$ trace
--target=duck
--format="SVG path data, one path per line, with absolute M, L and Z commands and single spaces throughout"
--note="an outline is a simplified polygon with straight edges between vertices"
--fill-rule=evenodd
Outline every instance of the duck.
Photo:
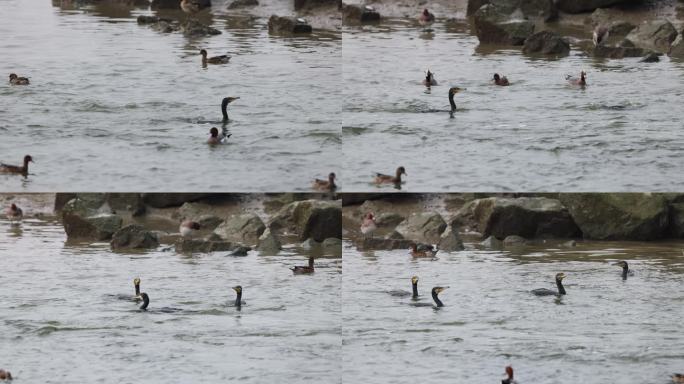
M 232 134 L 227 134 L 224 132 L 219 135 L 219 131 L 216 127 L 212 127 L 210 130 L 210 136 L 208 140 L 207 139 L 207 144 L 212 145 L 224 144 L 231 135 Z
M 432 73 L 429 69 L 426 71 L 426 75 L 425 78 L 422 82 L 423 85 L 427 87 L 439 85 L 434 77 L 434 73 Z
M 684 384 L 684 374 L 676 373 L 672 375 L 672 383 L 675 384 Z
M 416 257 L 426 257 L 430 258 L 435 257 L 438 251 L 434 246 L 427 244 L 420 244 L 412 243 L 409 248 L 411 256 Z
M 190 16 L 191 16 L 199 12 L 202 8 L 201 4 L 199 0 L 181 0 L 180 4 L 181 10 Z
M 6 370 L 2 369 L 0 369 L 0 380 L 5 380 L 9 381 L 13 380 L 13 378 L 10 372 Z
M 505 373 L 507 376 L 507 378 L 502 380 L 502 384 L 514 384 L 518 383 L 514 380 L 514 374 L 513 369 L 511 366 L 507 366 L 506 368 L 505 366 Z
M 0 174 L 4 173 L 7 174 L 20 174 L 24 176 L 28 175 L 28 162 L 34 162 L 32 156 L 26 155 L 23 160 L 23 166 L 19 166 L 0 163 Z
M 502 86 L 509 86 L 510 84 L 506 76 L 501 76 L 497 73 L 496 72 L 493 76 L 493 80 L 495 85 Z
M 202 63 L 203 65 L 210 64 L 226 64 L 230 62 L 231 57 L 226 55 L 223 55 L 211 57 L 207 57 L 208 52 L 204 49 L 200 49 L 200 53 L 202 56 Z
M 375 184 L 393 184 L 398 185 L 402 183 L 401 175 L 407 175 L 404 167 L 401 166 L 396 169 L 395 176 L 393 176 L 380 173 L 376 173 L 374 180 Z
M 335 183 L 336 177 L 335 173 L 331 172 L 328 176 L 328 180 L 315 178 L 312 184 L 312 189 L 320 191 L 326 191 L 333 192 L 337 189 L 337 185 Z
M 227 112 L 227 107 L 228 105 L 236 100 L 240 99 L 240 97 L 225 97 L 222 101 L 221 108 L 223 117 L 223 121 L 224 123 L 228 121 L 229 120 Z
M 581 71 L 579 79 L 571 75 L 566 75 L 566 79 L 569 83 L 571 85 L 583 87 L 587 85 L 586 78 L 586 73 L 585 71 Z
M 20 77 L 14 73 L 9 74 L 9 83 L 12 85 L 30 85 L 29 78 L 24 77 Z
M 308 261 L 308 266 L 295 266 L 289 269 L 295 274 L 310 274 L 314 273 L 315 270 L 314 265 L 314 260 L 313 256 L 309 256 Z
M 420 25 L 425 27 L 430 25 L 435 21 L 435 17 L 426 7 L 421 13 L 418 18 Z
M 594 30 L 593 33 L 593 41 L 595 46 L 599 46 L 607 40 L 609 36 L 609 30 L 607 27 L 598 25 Z
M 365 216 L 359 229 L 366 239 L 368 237 L 372 238 L 374 232 L 377 228 L 377 223 L 376 223 L 374 214 L 372 212 L 368 212 Z
M 531 291 L 534 295 L 539 296 L 558 296 L 567 295 L 564 286 L 562 285 L 562 281 L 565 277 L 564 273 L 557 273 L 555 279 L 558 291 L 551 290 L 544 288 L 535 289 Z
M 197 222 L 189 220 L 185 220 L 180 224 L 179 231 L 182 237 L 187 238 L 188 238 L 192 237 L 195 232 L 201 228 L 200 224 Z
M 449 90 L 448 97 L 451 109 L 450 110 L 450 114 L 452 118 L 454 113 L 457 109 L 456 104 L 455 105 L 454 98 L 455 94 L 459 93 L 462 89 L 458 87 L 451 87 Z
M 23 217 L 23 211 L 16 204 L 12 203 L 5 211 L 5 214 L 10 223 L 21 221 Z

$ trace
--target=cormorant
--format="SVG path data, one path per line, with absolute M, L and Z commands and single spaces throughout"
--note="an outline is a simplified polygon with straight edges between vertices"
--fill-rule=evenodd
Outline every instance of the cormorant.
M 413 276 L 411 279 L 412 288 L 412 292 L 405 291 L 403 290 L 399 290 L 389 291 L 388 293 L 392 296 L 401 297 L 410 296 L 414 299 L 418 298 L 419 294 L 418 293 L 418 288 L 417 286 L 419 279 L 417 276 Z
M 534 295 L 541 296 L 547 296 L 551 295 L 556 296 L 565 295 L 566 292 L 562 284 L 562 281 L 565 277 L 564 273 L 558 273 L 555 278 L 558 291 L 555 291 L 544 288 L 535 289 L 531 291 Z
M 432 298 L 434 301 L 436 305 L 436 307 L 443 307 L 444 305 L 440 299 L 439 300 L 438 294 L 450 287 L 442 287 L 438 286 L 432 288 L 431 293 Z M 417 306 L 421 307 L 426 306 L 433 306 L 432 304 L 426 303 L 414 303 L 413 306 Z

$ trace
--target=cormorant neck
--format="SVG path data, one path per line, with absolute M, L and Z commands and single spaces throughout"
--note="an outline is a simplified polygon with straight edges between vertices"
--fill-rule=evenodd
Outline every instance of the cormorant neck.
M 241 300 L 242 292 L 237 292 L 236 300 L 235 302 L 235 306 L 240 307 L 241 305 Z
M 228 119 L 227 109 L 228 101 L 226 97 L 222 102 L 221 107 L 223 118 L 224 121 L 227 121 Z
M 559 293 L 559 294 L 564 295 L 566 294 L 566 292 L 562 284 L 562 281 L 560 280 L 556 280 L 557 286 Z
M 432 293 L 432 297 L 435 302 L 438 308 L 443 306 L 443 304 L 438 297 L 438 295 L 437 293 L 433 291 Z
M 313 257 L 309 257 L 308 264 L 309 268 L 314 268 L 314 259 Z
M 626 263 L 623 267 L 622 276 L 625 280 L 627 278 L 629 271 L 628 265 Z
M 135 285 L 135 292 L 136 296 L 140 296 L 140 289 L 139 285 Z
M 453 99 L 454 97 L 454 93 L 450 91 L 449 94 L 449 100 L 452 112 L 456 110 L 456 105 Z
M 418 297 L 417 281 L 416 283 L 412 283 L 412 287 L 413 295 L 414 299 L 416 297 Z

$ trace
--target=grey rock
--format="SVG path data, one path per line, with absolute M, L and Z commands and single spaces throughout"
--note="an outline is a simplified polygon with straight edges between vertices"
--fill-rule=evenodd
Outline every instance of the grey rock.
M 236 246 L 234 243 L 222 240 L 198 239 L 179 238 L 175 243 L 175 251 L 178 253 L 204 253 L 232 251 Z
M 375 10 L 370 10 L 365 7 L 358 5 L 344 4 L 342 8 L 342 16 L 344 21 L 348 23 L 361 23 L 376 22 L 381 19 L 380 13 Z
M 222 239 L 237 242 L 248 244 L 256 244 L 259 238 L 264 232 L 266 227 L 260 218 L 255 214 L 250 213 L 248 214 L 234 215 L 227 219 L 214 230 L 214 233 L 221 237 Z
M 312 33 L 312 26 L 305 22 L 300 22 L 297 18 L 289 17 L 284 17 L 273 15 L 269 18 L 268 27 L 269 33 L 276 34 L 282 34 L 286 35 L 291 34 L 297 34 Z
M 458 231 L 453 228 L 452 226 L 448 226 L 446 230 L 441 234 L 440 239 L 438 245 L 438 249 L 442 250 L 447 252 L 460 251 L 464 249 L 464 245 L 458 234 Z
M 289 204 L 284 207 L 272 217 L 268 225 L 271 230 L 277 233 L 282 232 L 294 233 L 298 235 L 301 241 L 312 237 L 316 241 L 320 242 L 329 237 L 341 238 L 342 230 L 342 216 L 341 201 L 326 201 L 312 200 L 297 201 Z
M 523 45 L 525 40 L 534 33 L 535 24 L 530 21 L 518 18 L 512 18 L 508 15 L 501 12 L 491 4 L 487 4 L 479 9 L 473 16 L 473 22 L 476 34 L 481 43 L 489 43 L 513 45 Z
M 569 54 L 570 50 L 569 42 L 558 34 L 551 31 L 540 31 L 528 37 L 525 41 L 523 48 L 523 52 L 528 54 L 533 53 L 537 53 L 547 55 L 556 55 L 560 56 Z
M 235 0 L 228 5 L 228 9 L 232 9 L 248 7 L 258 6 L 259 4 L 258 0 Z
M 405 239 L 403 235 L 400 233 L 396 231 L 393 231 L 384 237 L 387 239 L 399 239 L 397 240 Z
M 495 237 L 494 236 L 490 236 L 479 244 L 481 245 L 481 246 L 492 249 L 499 249 L 503 247 L 503 242 Z
M 251 249 L 250 247 L 242 246 L 238 246 L 233 252 L 229 254 L 229 256 L 240 257 L 242 257 L 247 256 L 249 251 L 251 251 Z
M 405 238 L 420 242 L 433 243 L 439 242 L 440 236 L 447 226 L 446 223 L 439 213 L 432 212 L 421 212 L 417 213 L 413 213 L 405 220 L 394 229 Z
M 258 244 L 257 249 L 261 254 L 272 255 L 276 255 L 280 251 L 282 247 L 280 242 L 276 236 L 272 233 L 271 233 L 270 229 L 266 229 L 258 239 Z
M 415 242 L 411 240 L 392 239 L 372 238 L 364 238 L 361 244 L 361 248 L 365 250 L 388 250 L 401 249 L 408 250 L 411 245 Z
M 114 234 L 110 243 L 112 250 L 131 249 L 138 249 L 155 248 L 159 246 L 159 242 L 157 236 L 152 232 L 137 224 L 131 224 L 120 229 Z
M 638 26 L 628 34 L 626 38 L 632 42 L 638 47 L 649 49 L 662 53 L 669 53 L 671 45 L 675 40 L 678 34 L 678 33 L 672 24 L 666 20 L 653 20 L 644 22 Z
M 669 53 L 668 53 L 670 57 L 681 59 L 684 59 L 684 31 L 682 31 L 675 40 L 671 46 Z
M 80 198 L 75 198 L 66 203 L 61 212 L 61 217 L 64 228 L 68 238 L 73 239 L 83 239 L 106 240 L 110 239 L 115 232 L 120 229 L 123 223 L 123 219 L 111 213 L 109 209 L 102 210 L 98 205 L 102 202 L 95 202 L 92 200 Z
M 517 246 L 526 245 L 528 241 L 524 238 L 520 236 L 515 235 L 511 235 L 506 237 L 503 241 L 504 246 Z
M 557 0 L 556 3 L 557 7 L 562 11 L 569 13 L 576 13 L 587 12 L 592 11 L 598 8 L 604 8 L 613 5 L 621 3 L 637 3 L 642 0 Z
M 144 193 L 142 196 L 144 203 L 155 208 L 162 208 L 180 206 L 187 202 L 191 202 L 201 200 L 201 199 L 213 196 L 213 194 L 205 193 Z

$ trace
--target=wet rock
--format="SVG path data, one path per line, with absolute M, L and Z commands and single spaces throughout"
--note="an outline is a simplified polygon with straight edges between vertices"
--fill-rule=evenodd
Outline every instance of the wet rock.
M 668 53 L 670 57 L 681 59 L 684 59 L 684 30 L 680 33 L 671 46 L 669 53 Z
M 404 236 L 400 233 L 396 231 L 393 231 L 386 236 L 384 237 L 387 239 L 404 239 Z
M 157 237 L 153 232 L 146 230 L 143 226 L 135 224 L 131 224 L 120 229 L 114 234 L 110 243 L 112 250 L 131 249 L 138 249 L 155 248 L 159 246 L 159 242 Z
M 490 236 L 479 244 L 481 245 L 481 246 L 492 249 L 499 249 L 503 247 L 503 242 L 495 237 L 494 236 Z
M 475 31 L 481 43 L 488 43 L 514 45 L 523 45 L 525 40 L 534 33 L 535 25 L 530 21 L 517 18 L 513 18 L 497 10 L 497 8 L 491 4 L 487 4 L 479 9 L 474 15 L 473 20 Z
M 135 216 L 139 216 L 145 212 L 145 205 L 141 194 L 137 193 L 107 193 L 105 196 L 105 201 L 113 211 L 126 211 L 131 212 Z
M 269 33 L 278 34 L 293 34 L 312 33 L 312 27 L 302 19 L 291 17 L 283 17 L 272 15 L 269 19 L 268 23 L 268 27 Z
M 256 244 L 259 238 L 264 232 L 266 227 L 261 219 L 256 214 L 250 213 L 248 214 L 234 215 L 226 220 L 216 228 L 213 232 L 225 240 L 249 244 Z
M 180 31 L 186 36 L 197 36 L 218 35 L 222 33 L 222 32 L 212 27 L 205 25 L 198 21 L 193 19 L 189 19 L 189 20 L 182 24 L 181 23 Z
M 562 243 L 561 246 L 567 248 L 571 248 L 576 247 L 577 244 L 575 240 L 570 240 L 570 241 Z
M 63 225 L 68 238 L 104 240 L 109 240 L 115 232 L 119 230 L 123 223 L 123 219 L 111 213 L 108 209 L 105 211 L 100 210 L 101 201 L 95 202 L 93 200 L 82 198 L 75 198 L 66 203 L 61 212 L 61 216 Z
M 240 257 L 242 257 L 247 256 L 249 251 L 251 251 L 251 249 L 250 247 L 242 246 L 238 246 L 234 251 L 229 254 L 229 256 Z
M 612 36 L 616 38 L 619 37 L 623 38 L 627 36 L 630 32 L 636 28 L 637 26 L 631 23 L 627 22 L 615 22 L 609 25 L 609 42 Z
M 228 9 L 233 9 L 247 7 L 258 6 L 259 4 L 258 0 L 236 0 L 234 1 L 228 5 Z
M 154 9 L 180 9 L 180 0 L 150 0 L 150 6 Z M 200 8 L 203 9 L 211 6 L 211 0 L 199 0 Z
M 441 216 L 440 214 L 433 212 L 421 212 L 417 213 L 413 213 L 405 220 L 398 225 L 395 230 L 407 239 L 415 241 L 430 243 L 435 243 L 439 242 L 441 233 L 445 231 L 447 224 Z
M 492 236 L 501 239 L 511 235 L 516 235 L 528 238 L 541 237 L 559 237 L 571 238 L 581 236 L 581 232 L 568 211 L 559 200 L 542 197 L 532 197 L 510 198 L 491 197 L 472 201 L 459 210 L 453 219 L 451 224 L 468 224 L 474 227 L 486 237 Z
M 526 245 L 528 241 L 524 238 L 520 236 L 515 235 L 511 235 L 506 237 L 503 241 L 503 245 L 506 246 L 519 246 Z
M 538 53 L 546 55 L 567 55 L 570 51 L 570 46 L 568 41 L 555 32 L 547 31 L 540 31 L 527 38 L 524 43 L 523 52 L 527 54 L 534 53 Z
M 224 221 L 223 218 L 217 216 L 212 213 L 214 210 L 214 206 L 208 204 L 196 202 L 187 202 L 182 205 L 172 216 L 180 222 L 186 220 L 190 220 L 198 222 L 202 229 L 212 230 L 216 228 Z
M 614 5 L 620 3 L 637 3 L 642 0 L 557 0 L 556 3 L 557 7 L 562 11 L 569 13 L 576 13 L 587 12 L 592 11 L 598 8 L 603 8 Z
M 631 193 L 579 193 L 577 194 L 560 194 L 559 198 L 568 209 L 574 220 L 581 229 L 585 238 L 599 240 L 653 240 L 662 238 L 666 236 L 669 216 L 667 200 L 663 195 Z
M 321 246 L 321 242 L 318 242 L 310 238 L 306 240 L 300 244 L 300 247 L 307 250 Z
M 270 229 L 266 229 L 258 239 L 258 244 L 256 249 L 262 254 L 271 255 L 276 255 L 280 251 L 282 247 L 280 242 L 276 236 L 272 233 L 271 233 Z
M 187 202 L 197 201 L 212 196 L 212 194 L 204 193 L 146 193 L 142 195 L 144 203 L 155 208 L 163 208 L 180 206 Z
M 312 199 L 310 200 L 299 201 L 289 204 L 281 209 L 278 213 L 274 215 L 269 223 L 269 228 L 276 232 L 285 232 L 297 234 L 301 240 L 312 238 L 319 242 L 330 237 L 341 238 L 342 228 L 342 216 L 341 201 L 325 201 Z
M 678 33 L 672 24 L 666 20 L 654 20 L 644 22 L 638 26 L 627 35 L 626 39 L 632 42 L 638 47 L 649 49 L 662 53 L 666 53 L 670 51 L 670 47 L 677 37 Z
M 438 249 L 449 252 L 460 251 L 464 249 L 463 243 L 458 234 L 458 231 L 453 228 L 452 226 L 448 226 L 446 230 L 441 234 L 438 244 Z
M 388 213 L 383 213 L 378 215 L 376 219 L 376 223 L 378 227 L 384 227 L 388 228 L 395 227 L 403 221 L 405 220 L 405 217 L 396 213 L 390 212 Z
M 328 6 L 341 7 L 341 0 L 294 0 L 294 6 L 295 10 L 308 9 L 324 6 Z
M 593 53 L 594 57 L 601 58 L 620 59 L 628 57 L 642 57 L 648 55 L 653 52 L 642 48 L 626 46 L 613 46 L 601 45 L 596 47 L 595 46 Z M 625 45 L 629 45 L 631 43 L 627 42 Z
M 154 24 L 158 23 L 163 20 L 168 22 L 172 22 L 171 21 L 170 19 L 163 19 L 159 17 L 155 16 L 153 16 L 141 15 L 137 17 L 137 23 L 140 24 Z
M 375 9 L 358 5 L 344 4 L 342 8 L 342 12 L 343 20 L 348 23 L 357 23 L 376 22 L 380 20 L 380 13 L 375 10 Z
M 401 249 L 408 250 L 411 245 L 415 242 L 411 240 L 401 239 L 393 239 L 371 238 L 364 238 L 361 244 L 361 248 L 365 250 L 388 250 Z
M 684 203 L 674 203 L 670 207 L 669 232 L 670 236 L 676 238 L 684 239 Z
M 328 238 L 323 241 L 321 245 L 325 251 L 335 252 L 337 253 L 341 252 L 342 246 L 342 244 L 341 239 L 335 238 Z
M 500 12 L 510 15 L 517 11 L 521 11 L 526 18 L 540 18 L 546 21 L 555 20 L 558 16 L 558 10 L 553 0 L 468 0 L 467 15 L 469 16 L 474 15 L 483 5 L 491 4 L 498 8 Z
M 227 241 L 211 239 L 196 239 L 178 238 L 174 245 L 176 253 L 204 253 L 230 251 L 237 247 L 234 243 Z
M 658 62 L 660 61 L 659 54 L 655 53 L 656 52 L 652 52 L 648 54 L 640 60 L 640 62 L 651 63 Z
M 66 204 L 67 203 L 71 200 L 77 197 L 77 193 L 56 193 L 55 196 L 54 207 L 54 211 L 59 212 L 61 211 Z

